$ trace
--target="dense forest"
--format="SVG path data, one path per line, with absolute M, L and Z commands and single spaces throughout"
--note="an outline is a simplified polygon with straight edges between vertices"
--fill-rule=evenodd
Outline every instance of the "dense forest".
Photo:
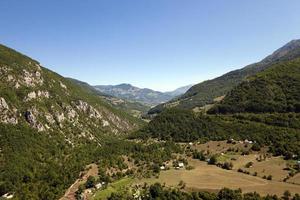
M 292 155 L 300 155 L 300 144 L 299 115 L 291 115 L 292 126 L 285 120 L 284 116 L 278 115 L 273 119 L 266 117 L 268 121 L 266 124 L 264 120 L 264 115 L 255 116 L 255 118 L 251 117 L 251 115 L 214 115 L 196 114 L 191 111 L 176 109 L 171 109 L 163 112 L 152 120 L 149 124 L 131 136 L 134 138 L 136 137 L 146 139 L 150 137 L 158 138 L 162 140 L 170 140 L 178 142 L 187 142 L 199 140 L 203 142 L 211 140 L 227 140 L 232 138 L 238 140 L 243 140 L 248 139 L 256 142 L 260 145 L 270 146 L 270 151 L 276 155 L 284 155 L 288 159 L 292 157 Z
M 254 113 L 266 113 L 277 112 L 281 113 L 292 112 L 300 112 L 300 59 L 296 59 L 291 61 L 286 62 L 275 65 L 268 69 L 250 78 L 239 85 L 229 93 L 222 101 L 222 102 L 209 111 L 209 113 L 239 113 L 243 112 Z
M 150 144 L 146 145 L 125 140 L 109 136 L 103 136 L 103 142 L 101 147 L 92 142 L 78 146 L 74 149 L 71 145 L 66 146 L 62 137 L 60 134 L 53 134 L 50 141 L 47 135 L 40 134 L 28 127 L 24 126 L 1 125 L 0 128 L 1 133 L 0 138 L 1 147 L 0 160 L 1 171 L 0 176 L 0 196 L 8 192 L 14 191 L 15 199 L 32 199 L 47 200 L 56 199 L 62 196 L 64 192 L 79 176 L 79 172 L 83 170 L 85 166 L 91 163 L 97 163 L 102 171 L 110 167 L 123 168 L 124 164 L 121 156 L 126 155 L 130 156 L 138 165 L 142 165 L 150 174 L 154 164 L 160 164 L 170 159 L 172 153 L 181 152 L 181 148 L 177 145 L 171 142 Z

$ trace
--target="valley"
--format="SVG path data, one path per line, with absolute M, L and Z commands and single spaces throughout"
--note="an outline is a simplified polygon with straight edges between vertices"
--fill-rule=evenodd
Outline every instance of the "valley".
M 94 190 L 84 199 L 91 199 L 95 200 L 107 198 L 114 193 L 119 192 L 125 193 L 129 191 L 133 192 L 137 192 L 141 186 L 154 184 L 158 182 L 167 187 L 174 188 L 187 192 L 208 191 L 215 193 L 225 187 L 233 190 L 238 189 L 242 189 L 243 193 L 256 192 L 262 196 L 271 195 L 281 196 L 286 190 L 290 191 L 293 195 L 299 192 L 300 188 L 300 183 L 289 182 L 291 179 L 299 174 L 294 175 L 288 179 L 285 179 L 294 171 L 293 167 L 297 164 L 285 160 L 281 157 L 275 157 L 267 153 L 266 148 L 259 151 L 252 151 L 247 155 L 241 155 L 241 152 L 251 150 L 251 144 L 243 141 L 237 141 L 237 144 L 229 143 L 226 141 L 219 141 L 217 142 L 209 142 L 202 144 L 197 144 L 181 143 L 180 146 L 185 150 L 183 154 L 174 154 L 173 159 L 163 163 L 164 168 L 155 177 L 147 178 L 143 178 L 133 175 L 127 176 L 109 184 L 104 189 Z M 210 164 L 206 161 L 200 160 L 190 153 L 196 151 L 210 153 L 217 156 L 217 163 L 231 162 L 233 165 L 232 169 L 224 169 L 214 164 Z M 175 156 L 178 160 L 183 159 L 186 164 L 183 168 L 177 169 L 174 166 Z M 239 152 L 232 152 L 231 149 L 240 148 Z M 263 178 L 267 176 L 272 176 L 272 179 Z M 250 167 L 248 163 L 252 163 Z M 139 167 L 134 165 L 131 167 Z M 137 191 L 133 190 L 134 187 Z
M 261 63 L 255 65 L 256 72 L 251 66 L 244 69 L 252 71 L 237 81 L 226 76 L 226 81 L 231 80 L 235 83 L 225 94 L 217 92 L 218 96 L 204 105 L 191 103 L 192 107 L 183 107 L 180 98 L 190 93 L 194 86 L 185 94 L 172 100 L 170 105 L 150 117 L 144 116 L 151 106 L 162 101 L 154 94 L 155 103 L 136 102 L 127 97 L 104 93 L 87 83 L 62 76 L 42 66 L 39 62 L 3 45 L 0 46 L 0 177 L 0 195 L 2 199 L 57 199 L 65 200 L 132 199 L 187 199 L 220 200 L 224 194 L 226 199 L 248 200 L 254 198 L 276 200 L 280 198 L 298 200 L 300 188 L 299 176 L 300 168 L 300 106 L 300 62 L 298 41 L 293 41 L 284 47 L 284 54 L 276 52 Z M 129 85 L 121 85 L 123 93 L 129 95 L 146 92 Z M 115 88 L 108 90 L 121 91 Z

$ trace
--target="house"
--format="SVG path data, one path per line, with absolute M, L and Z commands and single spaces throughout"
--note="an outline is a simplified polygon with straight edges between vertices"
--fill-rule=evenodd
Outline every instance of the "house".
M 3 195 L 2 198 L 8 199 L 12 199 L 14 196 L 14 195 L 10 193 L 7 193 Z
M 166 169 L 165 166 L 161 166 L 160 168 L 161 170 L 165 170 Z
M 95 185 L 95 188 L 98 189 L 102 188 L 103 185 L 101 184 L 103 183 L 99 183 Z
M 179 164 L 178 162 L 178 167 L 180 168 L 184 168 L 184 163 L 180 162 Z

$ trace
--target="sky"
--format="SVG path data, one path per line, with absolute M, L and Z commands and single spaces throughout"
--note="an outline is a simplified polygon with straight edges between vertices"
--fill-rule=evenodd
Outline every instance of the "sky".
M 0 0 L 0 43 L 15 49 L 37 60 L 44 66 L 64 76 L 79 79 L 93 85 L 100 85 L 130 83 L 139 87 L 155 89 L 161 91 L 169 91 L 181 86 L 198 83 L 260 60 L 291 40 L 300 38 L 300 0 L 149 0 L 6 0 Z

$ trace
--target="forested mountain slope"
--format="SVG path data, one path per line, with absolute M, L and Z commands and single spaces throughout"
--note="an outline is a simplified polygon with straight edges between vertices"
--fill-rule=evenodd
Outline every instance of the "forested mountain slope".
M 183 95 L 168 102 L 169 103 L 159 105 L 148 112 L 150 115 L 161 112 L 165 108 L 175 107 L 185 109 L 192 109 L 196 107 L 201 107 L 207 104 L 213 103 L 215 98 L 223 96 L 249 76 L 254 75 L 259 72 L 279 62 L 284 61 L 290 60 L 296 58 L 300 56 L 300 40 L 293 40 L 274 52 L 273 54 L 267 57 L 261 61 L 247 66 L 243 68 L 238 70 L 232 71 L 217 78 L 200 83 L 195 85 L 191 88 Z
M 106 144 L 106 137 L 126 134 L 132 130 L 138 128 L 138 120 L 112 107 L 93 94 L 84 90 L 77 85 L 57 74 L 41 66 L 38 62 L 7 47 L 0 45 L 0 196 L 7 192 L 14 192 L 16 199 L 57 199 L 78 175 L 83 166 L 95 159 L 95 150 Z
M 270 147 L 270 151 L 276 155 L 283 155 L 288 159 L 300 155 L 300 116 L 299 111 L 300 95 L 300 57 L 296 59 L 275 64 L 271 66 L 266 70 L 261 72 L 254 76 L 250 77 L 239 85 L 229 93 L 221 103 L 212 108 L 208 113 L 195 113 L 189 110 L 183 110 L 174 108 L 168 109 L 155 117 L 149 124 L 139 131 L 132 137 L 140 137 L 145 138 L 152 137 L 167 140 L 172 140 L 180 142 L 185 142 L 199 140 L 203 141 L 210 140 L 224 140 L 231 138 L 256 141 L 260 145 L 265 145 Z
M 209 111 L 211 113 L 234 113 L 249 112 L 254 113 L 277 112 L 283 113 L 286 112 L 300 112 L 300 58 L 278 64 L 277 64 L 262 72 L 254 76 L 249 78 L 231 91 L 222 101 Z

